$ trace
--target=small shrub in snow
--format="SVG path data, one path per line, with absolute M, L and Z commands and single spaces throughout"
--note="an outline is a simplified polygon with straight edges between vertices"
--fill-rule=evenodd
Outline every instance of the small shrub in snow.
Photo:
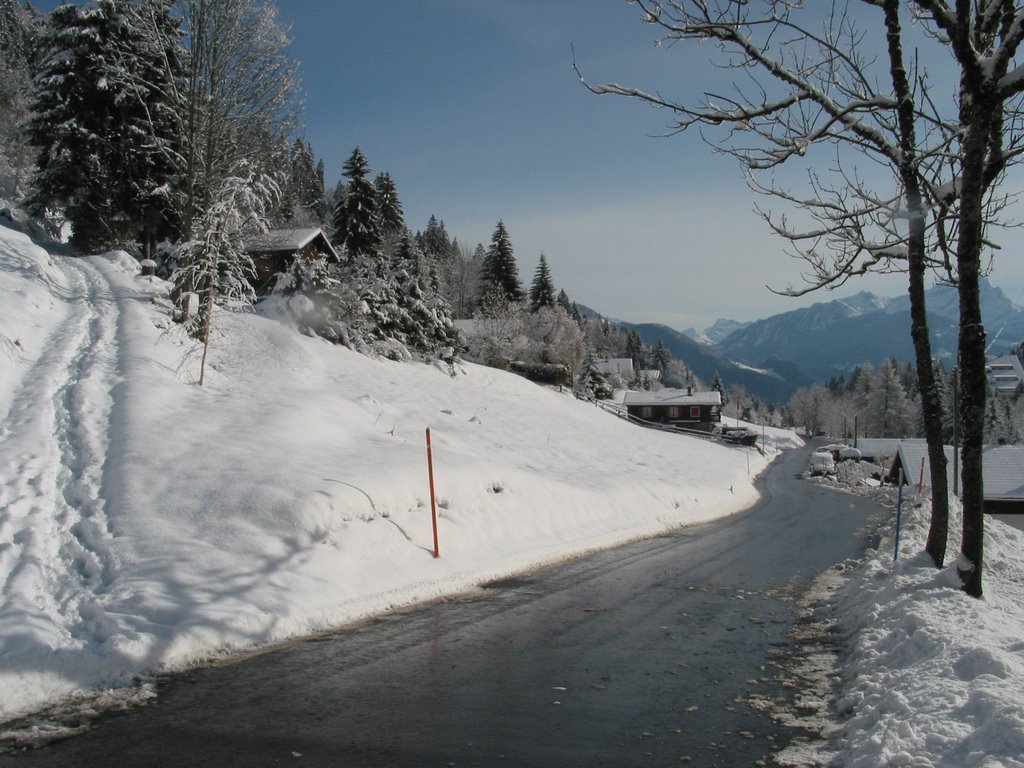
M 566 365 L 551 363 L 528 363 L 517 361 L 510 364 L 510 371 L 524 376 L 532 381 L 545 384 L 560 385 L 567 383 L 569 376 L 569 369 Z

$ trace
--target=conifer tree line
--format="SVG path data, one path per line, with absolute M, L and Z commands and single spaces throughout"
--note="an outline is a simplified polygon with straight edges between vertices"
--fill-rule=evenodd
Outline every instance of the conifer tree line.
M 913 364 L 889 358 L 877 368 L 868 363 L 855 368 L 851 374 L 833 377 L 825 384 L 802 389 L 795 393 L 783 412 L 783 425 L 802 429 L 809 435 L 824 432 L 835 438 L 850 439 L 855 437 L 924 438 L 924 428 L 918 379 Z M 1014 393 L 993 395 L 987 399 L 984 426 L 985 441 L 989 444 L 1015 444 L 1024 441 L 1024 394 L 1019 388 Z M 952 445 L 954 434 L 953 372 L 937 359 L 933 365 L 941 408 L 942 437 L 945 444 Z
M 276 221 L 299 215 L 297 208 L 322 206 L 322 196 L 309 193 L 317 173 L 306 144 L 290 141 L 298 125 L 298 82 L 294 63 L 287 56 L 288 39 L 277 20 L 275 6 L 263 0 L 111 0 L 61 5 L 46 17 L 12 0 L 0 0 L 0 67 L 18 84 L 10 90 L 22 98 L 5 97 L 5 130 L 11 122 L 23 127 L 16 136 L 4 130 L 0 175 L 5 195 L 25 198 L 30 212 L 62 218 L 72 226 L 72 244 L 87 251 L 119 246 L 149 256 L 161 239 L 182 240 L 191 235 L 194 222 L 214 200 L 225 179 L 238 175 L 241 162 L 274 180 L 279 188 L 270 214 Z
M 74 245 L 84 252 L 118 247 L 155 262 L 161 275 L 173 279 L 177 318 L 198 338 L 210 337 L 196 319 L 212 320 L 211 305 L 254 300 L 236 279 L 254 273 L 243 240 L 273 228 L 322 227 L 339 255 L 338 263 L 298 263 L 274 285 L 278 306 L 305 330 L 357 348 L 400 358 L 463 349 L 468 359 L 508 368 L 517 363 L 539 367 L 544 375 L 578 383 L 587 394 L 610 394 L 609 386 L 704 386 L 663 347 L 648 348 L 637 335 L 598 316 L 585 316 L 555 283 L 548 256 L 540 254 L 531 282 L 522 284 L 510 232 L 499 218 L 489 244 L 471 246 L 449 235 L 443 221 L 433 215 L 422 231 L 411 231 L 405 220 L 397 182 L 387 170 L 376 173 L 359 146 L 351 152 L 336 187 L 326 190 L 323 163 L 298 132 L 301 124 L 296 67 L 287 54 L 288 39 L 269 0 L 108 0 L 62 5 L 46 16 L 15 0 L 0 2 L 0 195 L 22 199 L 35 214 L 69 222 Z M 632 381 L 607 381 L 593 362 L 608 357 L 632 359 L 636 373 Z M 452 318 L 473 319 L 475 331 L 461 339 Z M 206 231 L 229 220 L 236 229 L 229 240 Z M 214 241 L 225 252 L 212 254 Z
M 34 164 L 34 153 L 21 127 L 21 121 L 26 117 L 35 61 L 36 41 L 43 17 L 31 8 L 24 7 L 15 0 L 0 0 L 0 198 L 13 199 L 26 185 Z
M 109 0 L 61 5 L 47 16 L 16 0 L 0 2 L 0 197 L 20 201 L 39 219 L 70 224 L 72 245 L 84 253 L 119 247 L 152 264 L 160 276 L 172 279 L 175 316 L 195 338 L 209 340 L 214 305 L 244 305 L 256 299 L 252 284 L 255 268 L 244 242 L 272 229 L 321 227 L 337 252 L 338 259 L 296 264 L 275 282 L 271 304 L 306 330 L 355 348 L 399 358 L 463 351 L 470 359 L 501 367 L 534 366 L 561 380 L 581 380 L 588 391 L 601 390 L 600 376 L 588 362 L 605 357 L 632 357 L 637 370 L 658 368 L 671 380 L 693 382 L 688 371 L 665 352 L 645 348 L 638 337 L 601 318 L 583 316 L 564 291 L 556 289 L 547 255 L 541 254 L 530 284 L 522 284 L 510 233 L 499 219 L 489 244 L 468 245 L 448 235 L 443 221 L 433 215 L 422 231 L 412 231 L 405 221 L 398 185 L 388 171 L 375 172 L 360 146 L 351 151 L 336 187 L 326 190 L 323 163 L 302 136 L 297 69 L 287 53 L 288 39 L 271 0 Z M 452 318 L 473 319 L 476 331 L 461 339 Z M 618 383 L 650 387 L 650 379 Z

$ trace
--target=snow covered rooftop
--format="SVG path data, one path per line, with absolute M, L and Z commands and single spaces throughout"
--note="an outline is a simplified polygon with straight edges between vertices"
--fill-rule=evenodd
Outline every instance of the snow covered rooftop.
M 296 251 L 307 246 L 319 236 L 323 238 L 323 243 L 329 250 L 330 256 L 338 256 L 320 228 L 297 228 L 295 229 L 276 229 L 249 239 L 245 244 L 246 250 L 250 252 L 289 252 Z
M 990 445 L 983 448 L 983 475 L 984 495 L 986 500 L 1017 500 L 1024 499 L 1024 445 Z M 906 482 L 911 485 L 919 483 L 922 475 L 922 461 L 924 485 L 931 486 L 930 468 L 927 459 L 927 446 L 924 440 L 909 440 L 900 442 L 899 447 L 900 462 L 904 469 Z M 947 463 L 948 481 L 952 492 L 953 482 L 953 466 L 954 454 L 952 446 L 944 446 Z
M 983 455 L 983 480 L 986 499 L 1024 499 L 1024 445 L 993 445 L 985 447 Z
M 721 405 L 721 394 L 717 391 L 693 391 L 677 389 L 666 388 L 656 391 L 632 391 L 626 392 L 623 401 L 624 405 L 629 406 L 700 405 Z
M 927 459 L 928 453 L 926 440 L 907 440 L 905 441 L 896 441 L 898 445 L 896 453 L 890 454 L 890 458 L 894 458 L 897 452 L 904 471 L 905 483 L 911 485 L 918 485 L 922 480 L 922 471 L 924 487 L 931 487 L 930 465 Z M 947 474 L 950 492 L 953 486 L 953 463 L 954 455 L 952 446 L 944 446 L 947 463 Z
M 859 449 L 865 458 L 871 458 L 877 460 L 890 460 L 896 455 L 897 451 L 902 443 L 920 442 L 923 444 L 924 440 L 902 440 L 899 438 L 862 438 L 856 440 L 855 447 Z

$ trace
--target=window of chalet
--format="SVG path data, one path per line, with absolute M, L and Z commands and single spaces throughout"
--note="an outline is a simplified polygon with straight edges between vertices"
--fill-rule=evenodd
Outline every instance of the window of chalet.
M 701 414 L 701 410 L 699 406 L 690 406 L 690 417 L 694 419 L 699 419 Z
M 677 419 L 681 417 L 681 408 L 678 406 L 669 406 L 667 410 L 667 414 L 668 418 L 673 419 Z
M 641 406 L 641 418 L 650 419 L 653 415 L 653 407 L 649 406 Z

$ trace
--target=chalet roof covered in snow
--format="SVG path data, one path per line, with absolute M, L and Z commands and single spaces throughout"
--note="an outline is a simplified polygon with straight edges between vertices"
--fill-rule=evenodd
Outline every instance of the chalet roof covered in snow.
M 863 457 L 872 459 L 876 461 L 887 460 L 893 460 L 901 444 L 919 442 L 923 445 L 925 441 L 913 439 L 905 440 L 898 438 L 861 438 L 856 439 L 855 447 L 860 450 Z
M 247 240 L 245 244 L 246 251 L 253 253 L 266 253 L 293 252 L 301 250 L 319 238 L 323 241 L 319 244 L 324 247 L 330 256 L 337 258 L 337 254 L 320 228 L 297 228 L 295 229 L 275 229 Z
M 927 487 L 931 487 L 930 464 L 927 459 L 928 453 L 927 442 L 922 439 L 897 441 L 897 450 L 888 456 L 894 460 L 890 473 L 896 473 L 901 466 L 904 472 L 904 482 L 909 485 L 916 485 L 921 482 L 923 465 L 923 484 Z M 947 463 L 947 479 L 951 494 L 953 487 L 953 463 L 954 455 L 952 446 L 944 446 Z
M 1024 445 L 993 445 L 985 447 L 983 454 L 983 479 L 985 499 L 1024 499 Z
M 982 469 L 983 475 L 984 497 L 986 501 L 1003 500 L 1024 501 L 1024 445 L 988 445 L 983 448 Z M 924 486 L 931 486 L 930 468 L 927 459 L 927 446 L 924 440 L 909 440 L 900 442 L 898 452 L 899 463 L 894 465 L 894 469 L 901 465 L 904 469 L 905 483 L 912 485 L 919 484 L 923 468 Z M 947 474 L 951 493 L 953 489 L 953 465 L 954 454 L 952 446 L 944 446 L 947 463 Z M 958 481 L 957 488 L 963 487 Z M 963 465 L 958 462 L 958 470 Z
M 703 391 L 693 391 L 678 389 L 665 388 L 657 391 L 630 391 L 625 394 L 623 404 L 627 406 L 658 406 L 681 405 L 703 405 L 708 406 L 721 405 L 721 395 L 717 390 Z

